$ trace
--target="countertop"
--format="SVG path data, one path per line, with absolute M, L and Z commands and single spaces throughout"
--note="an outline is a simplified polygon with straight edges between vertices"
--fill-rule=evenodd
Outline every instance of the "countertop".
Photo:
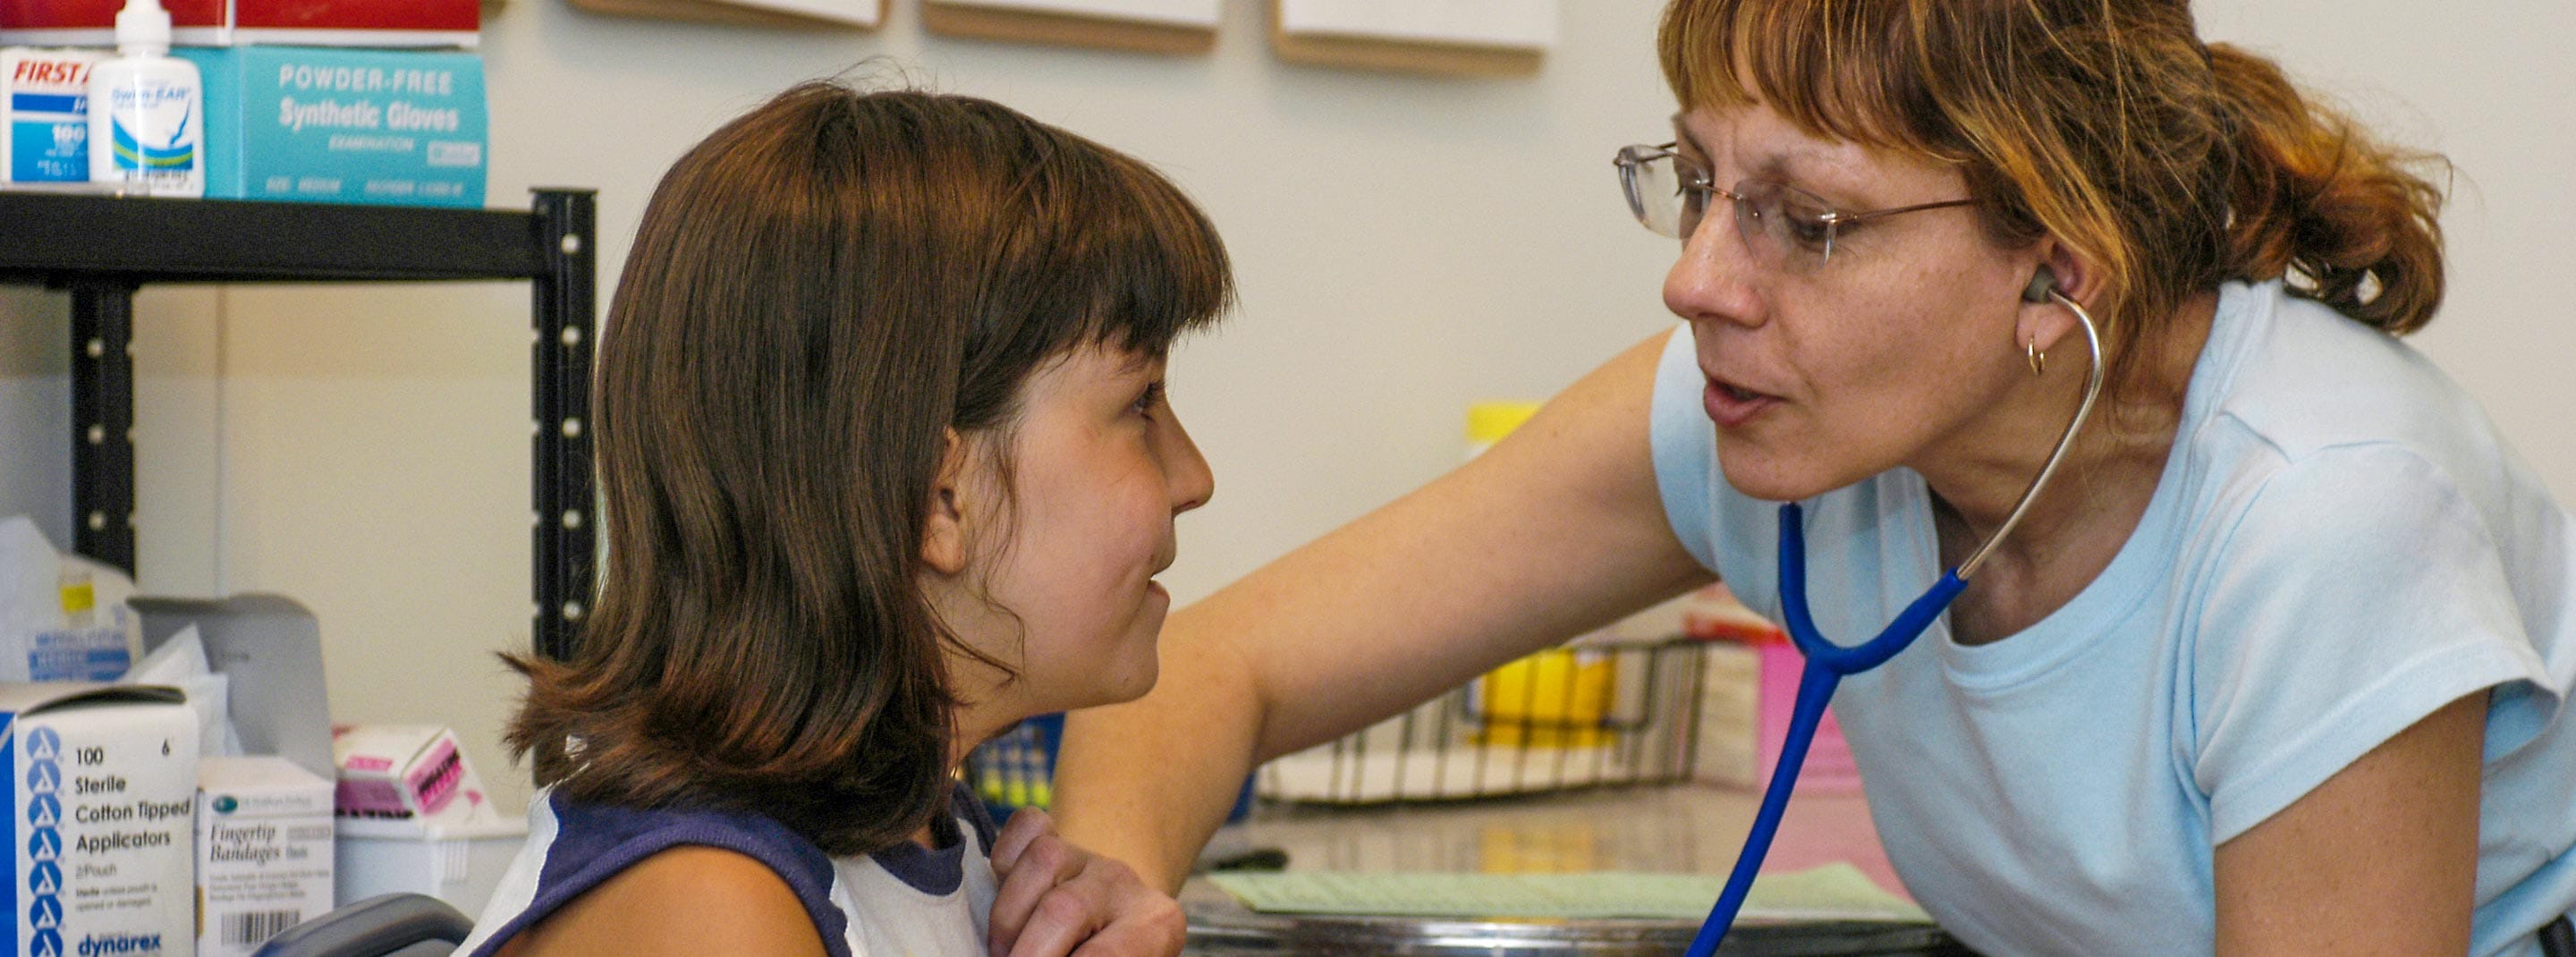
M 1284 851 L 1288 870 L 1534 873 L 1610 870 L 1721 875 L 1732 868 L 1760 798 L 1751 790 L 1688 784 L 1620 787 L 1467 801 L 1343 807 L 1265 803 L 1247 821 L 1222 828 L 1208 850 L 1210 860 L 1265 847 Z M 1677 953 L 1695 927 L 1635 922 L 1459 922 L 1254 915 L 1203 879 L 1193 879 L 1180 897 L 1192 916 L 1192 953 L 1502 955 Z M 1892 893 L 1905 893 L 1885 859 L 1860 794 L 1806 793 L 1793 798 L 1765 870 L 1796 870 L 1847 860 Z M 1965 954 L 1944 936 L 1921 925 L 1840 925 L 1837 936 L 1742 925 L 1729 939 L 1723 954 Z

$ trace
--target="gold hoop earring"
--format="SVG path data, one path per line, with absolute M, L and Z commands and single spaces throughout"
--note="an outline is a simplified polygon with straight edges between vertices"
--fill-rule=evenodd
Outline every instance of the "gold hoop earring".
M 2034 376 L 2039 376 L 2044 373 L 2045 359 L 2045 352 L 2036 348 L 2035 337 L 2025 343 L 2026 359 L 2030 369 Z

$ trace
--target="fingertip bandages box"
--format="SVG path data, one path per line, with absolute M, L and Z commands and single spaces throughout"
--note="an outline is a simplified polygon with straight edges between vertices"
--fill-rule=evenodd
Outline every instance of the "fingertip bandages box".
M 482 207 L 485 195 L 488 118 L 481 58 L 473 53 L 300 47 L 177 48 L 174 53 L 197 64 L 202 74 L 206 104 L 207 197 L 363 204 Z
M 162 687 L 50 682 L 0 685 L 0 792 L 0 849 L 9 859 L 0 905 L 18 919 L 7 952 L 35 957 L 189 955 L 194 944 L 192 814 L 198 762 L 196 717 L 177 690 Z
M 196 890 L 201 910 L 196 938 L 196 957 L 248 957 L 280 931 L 332 909 L 335 880 L 333 784 L 279 756 L 207 757 L 200 766 L 196 829 Z

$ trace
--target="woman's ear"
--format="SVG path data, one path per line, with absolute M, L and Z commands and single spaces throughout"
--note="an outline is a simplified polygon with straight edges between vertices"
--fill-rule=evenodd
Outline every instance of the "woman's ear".
M 2023 300 L 2016 326 L 2016 344 L 2042 353 L 2054 348 L 2068 335 L 2076 332 L 2076 317 L 2056 299 L 2059 295 L 2088 306 L 2100 286 L 2100 273 L 2092 264 L 2061 243 L 2051 240 L 2046 242 L 2045 256 L 2033 268 L 2033 273 L 2023 291 Z
M 968 444 L 954 428 L 945 430 L 941 462 L 928 507 L 922 538 L 922 558 L 929 568 L 938 574 L 955 576 L 964 570 L 969 549 L 966 519 L 972 493 L 966 488 L 969 454 Z

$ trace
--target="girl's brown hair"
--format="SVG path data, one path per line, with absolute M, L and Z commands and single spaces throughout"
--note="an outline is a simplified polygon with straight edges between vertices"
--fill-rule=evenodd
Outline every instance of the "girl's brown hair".
M 865 92 L 820 81 L 795 87 L 719 129 L 672 166 L 647 205 L 599 343 L 595 422 L 608 546 L 603 588 L 571 661 L 512 659 L 532 684 L 507 736 L 516 756 L 532 756 L 538 779 L 571 800 L 637 807 L 690 807 L 766 814 L 838 855 L 892 846 L 939 817 L 950 791 L 951 706 L 942 648 L 980 658 L 941 626 L 919 585 L 921 538 L 949 428 L 970 436 L 1007 432 L 1022 382 L 1047 359 L 1092 342 L 1160 354 L 1181 333 L 1213 322 L 1233 296 L 1227 257 L 1211 224 L 1173 185 L 1135 160 L 986 100 L 915 92 Z
M 2185 0 L 1674 0 L 1664 13 L 1658 40 L 1663 72 L 1684 109 L 1764 103 L 1806 132 L 1957 164 L 1982 207 L 1990 234 L 2009 246 L 2052 235 L 2103 273 L 2092 311 L 2102 320 L 2112 386 L 2131 385 L 2166 315 L 2223 281 L 2289 278 L 2291 289 L 2394 335 L 2427 323 L 2441 300 L 2444 278 L 2437 216 L 2443 193 L 2412 169 L 2439 158 L 2382 146 L 2349 119 L 2304 97 L 2272 61 L 2232 46 L 2200 41 Z

